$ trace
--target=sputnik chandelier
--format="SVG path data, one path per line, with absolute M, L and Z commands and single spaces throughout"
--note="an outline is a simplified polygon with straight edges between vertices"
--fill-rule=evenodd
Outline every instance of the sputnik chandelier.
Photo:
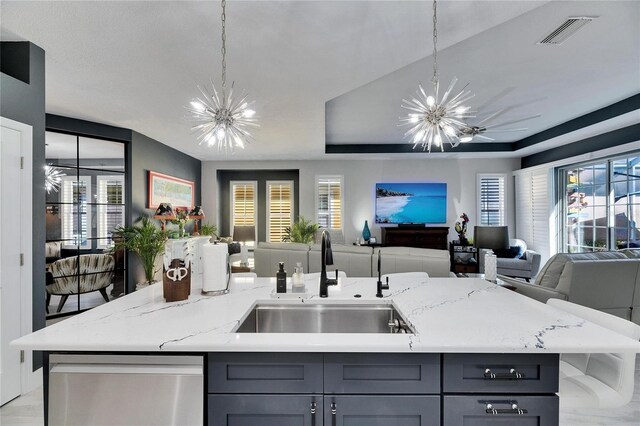
M 222 12 L 221 16 L 222 28 L 222 46 L 221 51 L 222 55 L 221 90 L 217 91 L 212 80 L 211 85 L 212 90 L 198 86 L 202 96 L 192 100 L 187 108 L 192 114 L 192 120 L 196 123 L 191 130 L 197 132 L 199 144 L 205 144 L 210 147 L 217 147 L 219 151 L 233 152 L 235 148 L 244 149 L 245 145 L 252 140 L 252 136 L 247 127 L 258 127 L 255 111 L 251 107 L 253 103 L 246 100 L 248 95 L 244 94 L 236 99 L 233 98 L 233 82 L 228 93 L 226 87 L 226 0 L 221 0 Z
M 45 189 L 48 195 L 52 191 L 57 192 L 61 185 L 62 177 L 67 175 L 58 168 L 49 164 L 44 165 L 45 177 Z
M 462 120 L 473 117 L 473 112 L 464 104 L 474 96 L 470 91 L 466 91 L 466 86 L 454 96 L 452 96 L 453 88 L 457 82 L 457 78 L 453 78 L 446 92 L 439 99 L 439 83 L 437 63 L 437 0 L 433 0 L 433 73 L 432 78 L 433 94 L 427 95 L 421 83 L 416 93 L 418 95 L 410 100 L 403 99 L 402 107 L 409 111 L 408 116 L 400 118 L 401 126 L 408 125 L 412 127 L 404 133 L 404 137 L 410 139 L 414 149 L 419 145 L 426 151 L 431 152 L 432 145 L 444 151 L 444 141 L 448 142 L 452 147 L 456 147 L 462 142 L 470 142 L 474 136 L 467 133 L 469 126 Z

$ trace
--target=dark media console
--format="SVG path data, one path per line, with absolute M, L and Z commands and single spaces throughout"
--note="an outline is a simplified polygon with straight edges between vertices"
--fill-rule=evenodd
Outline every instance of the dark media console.
M 407 225 L 403 224 L 396 227 L 382 227 L 382 246 L 399 246 L 448 250 L 448 239 L 449 227 L 426 227 L 423 225 Z

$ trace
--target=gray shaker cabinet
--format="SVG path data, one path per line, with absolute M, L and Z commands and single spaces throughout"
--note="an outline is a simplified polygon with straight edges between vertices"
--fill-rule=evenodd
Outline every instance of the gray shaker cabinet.
M 323 397 L 319 395 L 266 395 L 208 395 L 208 425 L 223 426 L 323 426 Z
M 208 355 L 208 425 L 214 426 L 434 426 L 442 424 L 447 426 L 518 425 L 558 426 L 558 354 L 479 354 L 309 353 L 219 353 Z
M 336 395 L 324 397 L 324 420 L 326 426 L 440 426 L 440 397 L 436 395 L 423 395 L 415 396 L 395 395 L 373 396 Z

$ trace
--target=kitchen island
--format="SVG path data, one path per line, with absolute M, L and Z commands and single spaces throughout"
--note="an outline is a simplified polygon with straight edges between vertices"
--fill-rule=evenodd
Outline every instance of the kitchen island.
M 376 278 L 346 278 L 330 289 L 327 300 L 317 297 L 317 281 L 307 281 L 310 298 L 275 301 L 284 305 L 340 304 L 359 305 L 391 303 L 416 333 L 236 333 L 237 329 L 257 303 L 274 303 L 275 278 L 235 278 L 226 296 L 204 297 L 196 287 L 185 302 L 164 303 L 161 285 L 152 286 L 16 340 L 14 346 L 53 353 L 91 353 L 202 356 L 205 373 L 203 420 L 210 425 L 291 425 L 354 424 L 417 425 L 491 424 L 499 416 L 508 416 L 510 424 L 558 424 L 558 353 L 640 352 L 640 344 L 591 323 L 481 279 L 423 278 L 415 274 L 393 276 L 382 300 L 375 297 Z

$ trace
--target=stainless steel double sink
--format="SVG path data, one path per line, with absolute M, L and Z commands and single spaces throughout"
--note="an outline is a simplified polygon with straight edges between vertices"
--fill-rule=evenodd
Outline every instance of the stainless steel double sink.
M 401 313 L 391 303 L 359 304 L 301 303 L 294 304 L 271 302 L 258 302 L 252 308 L 236 330 L 237 333 L 406 333 L 415 334 L 415 330 L 411 327 Z

